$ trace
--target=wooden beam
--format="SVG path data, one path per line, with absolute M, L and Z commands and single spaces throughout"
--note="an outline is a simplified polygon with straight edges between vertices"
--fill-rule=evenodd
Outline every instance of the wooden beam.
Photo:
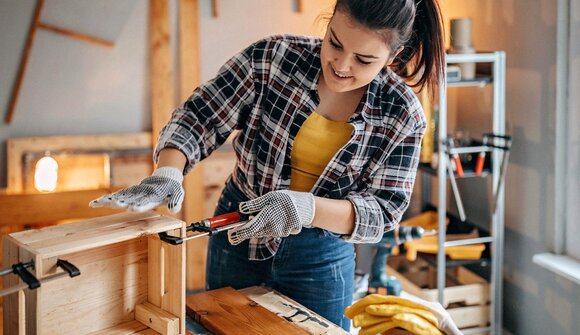
M 164 335 L 176 335 L 180 334 L 180 325 L 179 318 L 175 316 L 167 311 L 146 302 L 145 303 L 137 305 L 135 309 L 135 319 L 152 329 Z
M 28 33 L 24 49 L 22 58 L 20 62 L 16 78 L 12 90 L 7 113 L 5 117 L 5 123 L 9 125 L 12 121 L 17 103 L 19 94 L 30 55 L 37 26 L 44 4 L 44 0 L 37 0 L 35 9 Z
M 149 0 L 150 36 L 151 87 L 152 141 L 153 146 L 155 145 L 160 131 L 167 122 L 174 107 L 173 96 L 172 68 L 170 42 L 170 29 L 169 6 L 168 0 Z
M 299 13 L 303 13 L 303 0 L 296 0 L 297 2 L 296 4 L 297 8 L 297 12 Z
M 114 46 L 114 42 L 98 37 L 71 30 L 59 27 L 49 24 L 41 22 L 38 22 L 36 27 L 56 33 L 57 33 L 76 39 L 91 43 L 96 44 L 110 48 Z
M 183 102 L 190 96 L 192 92 L 200 83 L 199 16 L 199 0 L 180 0 L 179 21 L 179 32 L 180 92 L 180 98 Z M 193 222 L 204 218 L 205 208 L 203 173 L 203 163 L 200 163 L 187 175 L 184 182 L 185 196 L 182 212 L 182 219 L 186 222 Z M 205 284 L 205 259 L 207 244 L 207 238 L 188 240 L 186 251 L 187 255 L 186 280 L 186 287 L 191 290 L 204 288 Z
M 90 201 L 108 193 L 115 191 L 115 189 L 103 189 L 49 193 L 41 194 L 0 194 L 0 225 L 15 225 L 41 223 L 50 223 L 62 220 L 91 218 L 120 212 L 125 210 L 120 209 L 100 208 L 92 208 L 88 206 Z
M 212 0 L 212 15 L 215 19 L 216 18 L 219 16 L 219 1 L 217 0 Z

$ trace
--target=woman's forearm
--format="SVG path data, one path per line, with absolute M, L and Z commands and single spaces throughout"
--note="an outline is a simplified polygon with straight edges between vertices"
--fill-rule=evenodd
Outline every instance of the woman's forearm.
M 319 197 L 315 197 L 315 214 L 312 225 L 315 227 L 328 230 L 335 233 L 350 235 L 354 231 L 355 214 L 355 210 L 351 202 L 347 200 L 338 200 Z
M 186 156 L 179 150 L 171 148 L 165 148 L 167 149 L 162 149 L 159 153 L 158 157 L 157 168 L 162 167 L 168 167 L 166 166 L 178 168 L 179 170 L 183 171 L 187 160 Z

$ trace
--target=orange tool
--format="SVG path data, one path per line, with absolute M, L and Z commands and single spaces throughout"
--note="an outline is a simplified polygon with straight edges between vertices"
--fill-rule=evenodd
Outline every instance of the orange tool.
M 486 153 L 487 152 L 483 151 L 478 154 L 478 155 L 475 166 L 475 171 L 474 171 L 476 176 L 481 176 L 483 169 Z
M 453 139 L 449 138 L 448 141 L 448 149 L 452 156 L 453 161 L 455 166 L 456 174 L 457 172 L 458 177 L 463 177 L 464 175 L 463 169 L 459 155 L 456 153 L 451 153 L 451 151 L 454 147 L 454 144 Z

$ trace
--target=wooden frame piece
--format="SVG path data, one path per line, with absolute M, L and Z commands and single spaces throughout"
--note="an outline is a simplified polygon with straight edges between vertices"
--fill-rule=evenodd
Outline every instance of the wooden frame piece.
M 217 0 L 212 0 L 212 15 L 215 19 L 216 18 L 219 16 L 219 1 Z
M 13 118 L 19 94 L 30 55 L 37 27 L 44 4 L 44 0 L 37 0 L 37 2 L 32 21 L 30 25 L 23 53 L 11 94 L 7 113 L 5 117 L 5 123 L 10 124 Z
M 154 146 L 160 131 L 167 122 L 174 107 L 174 102 L 172 72 L 172 65 L 170 39 L 170 28 L 169 5 L 168 0 L 149 0 L 149 9 L 150 29 L 149 33 L 150 45 L 151 91 L 152 134 L 151 143 Z
M 147 132 L 140 133 L 99 135 L 73 135 L 19 138 L 12 138 L 7 140 L 7 194 L 18 194 L 23 192 L 23 157 L 28 152 L 65 151 L 94 151 L 135 150 L 147 148 L 151 148 L 151 134 Z
M 7 225 L 16 225 L 42 223 L 54 223 L 62 220 L 83 219 L 116 213 L 123 210 L 108 208 L 92 208 L 88 206 L 89 202 L 105 194 L 110 193 L 117 189 L 108 188 L 102 189 L 62 192 L 30 194 L 0 194 L 0 226 Z

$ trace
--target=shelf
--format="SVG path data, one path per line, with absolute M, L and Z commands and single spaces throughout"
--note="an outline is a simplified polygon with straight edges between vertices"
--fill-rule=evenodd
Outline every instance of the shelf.
M 463 266 L 480 265 L 478 266 L 485 267 L 490 264 L 490 258 L 483 258 L 472 260 L 464 260 L 452 259 L 446 256 L 446 267 L 449 268 Z M 435 254 L 422 253 L 418 253 L 418 257 L 425 260 L 426 262 L 435 267 L 437 266 L 437 255 Z
M 456 174 L 454 174 L 455 178 L 458 179 L 472 178 L 476 177 L 481 178 L 485 177 L 489 175 L 491 171 L 487 168 L 484 168 L 482 172 L 478 177 L 473 170 L 466 170 L 464 167 L 464 173 L 463 177 L 460 177 Z M 438 175 L 438 171 L 430 166 L 430 164 L 426 163 L 420 163 L 419 166 L 419 170 L 423 171 L 429 174 L 436 176 Z M 447 177 L 449 177 L 449 174 L 447 173 Z
M 476 76 L 476 78 L 467 80 L 468 79 L 459 80 L 447 81 L 447 86 L 450 87 L 482 87 L 487 85 L 493 82 L 493 80 L 491 76 L 485 76 L 481 75 L 483 76 Z

